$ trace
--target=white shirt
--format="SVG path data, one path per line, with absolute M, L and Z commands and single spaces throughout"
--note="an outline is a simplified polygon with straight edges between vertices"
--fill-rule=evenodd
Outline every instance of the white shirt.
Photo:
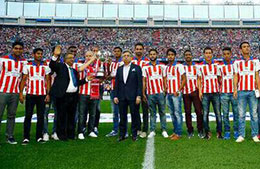
M 71 75 L 71 71 L 70 66 L 65 63 L 66 67 L 67 65 L 70 80 L 69 83 L 68 87 L 66 91 L 66 93 L 73 93 L 77 92 L 78 87 L 75 87 L 73 83 Z M 57 59 L 57 58 L 53 56 L 52 59 L 54 61 L 58 60 Z
M 130 62 L 128 65 L 124 65 L 123 70 L 123 78 L 125 85 L 128 77 L 128 76 L 131 64 Z

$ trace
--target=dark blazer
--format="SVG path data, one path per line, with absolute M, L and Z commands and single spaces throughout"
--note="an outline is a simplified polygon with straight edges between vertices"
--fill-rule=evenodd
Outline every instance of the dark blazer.
M 128 77 L 125 85 L 123 78 L 123 69 L 124 65 L 119 67 L 117 71 L 115 82 L 115 97 L 116 97 L 120 100 L 136 100 L 137 95 L 138 96 L 142 96 L 142 72 L 140 66 L 133 64 L 131 64 L 130 67 Z
M 67 67 L 65 63 L 59 63 L 55 61 L 51 60 L 49 66 L 50 67 L 52 71 L 54 71 L 57 75 L 55 78 L 55 79 L 50 91 L 50 94 L 55 97 L 63 97 L 66 92 L 67 89 L 70 81 L 69 72 Z M 79 76 L 78 72 L 74 69 L 73 69 L 76 79 L 77 79 L 77 83 L 78 87 L 86 83 L 86 81 L 85 79 L 79 80 Z M 78 93 L 78 90 L 77 91 Z

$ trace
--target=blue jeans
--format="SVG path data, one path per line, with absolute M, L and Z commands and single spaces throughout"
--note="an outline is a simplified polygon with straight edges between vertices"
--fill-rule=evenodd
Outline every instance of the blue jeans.
M 217 93 L 205 93 L 204 92 L 202 101 L 203 111 L 203 122 L 205 133 L 206 133 L 210 132 L 209 123 L 209 118 L 208 118 L 210 107 L 210 102 L 212 103 L 214 111 L 216 118 L 216 122 L 217 124 L 216 129 L 218 133 L 221 133 L 222 131 L 222 119 L 220 109 L 220 103 L 219 94 Z
M 221 99 L 221 105 L 223 113 L 224 128 L 224 132 L 230 132 L 229 112 L 229 108 L 230 104 L 232 105 L 233 119 L 233 126 L 234 132 L 238 132 L 238 103 L 237 99 L 234 99 L 233 94 L 234 93 L 222 93 L 220 97 Z
M 251 133 L 252 137 L 257 136 L 258 132 L 258 125 L 257 106 L 257 99 L 254 91 L 239 91 L 238 94 L 238 104 L 239 122 L 239 135 L 243 137 L 245 137 L 245 133 L 246 111 L 247 104 L 249 105 L 250 119 L 251 129 Z
M 114 92 L 113 89 L 110 93 L 111 108 L 113 113 L 113 130 L 116 132 L 118 132 L 119 126 L 119 108 L 118 104 L 115 104 L 114 101 Z
M 43 133 L 48 133 L 48 117 L 49 111 L 51 110 L 51 106 L 53 108 L 54 112 L 54 119 L 53 124 L 52 133 L 55 133 L 56 132 L 57 124 L 57 115 L 56 102 L 55 97 L 51 97 L 51 100 L 48 107 L 46 106 L 44 117 L 44 126 Z
M 160 118 L 161 129 L 164 130 L 162 131 L 166 130 L 166 122 L 165 105 L 165 98 L 163 93 L 158 94 L 148 95 L 148 103 L 150 115 L 150 131 L 155 131 L 156 127 L 156 115 L 157 107 L 155 106 L 159 106 L 158 107 Z
M 177 97 L 172 94 L 168 94 L 170 95 L 167 95 L 168 106 L 170 110 L 170 113 L 172 121 L 174 128 L 173 132 L 178 135 L 181 136 L 182 134 L 182 127 L 183 119 L 181 106 L 182 104 L 182 96 L 181 94 L 178 96 Z

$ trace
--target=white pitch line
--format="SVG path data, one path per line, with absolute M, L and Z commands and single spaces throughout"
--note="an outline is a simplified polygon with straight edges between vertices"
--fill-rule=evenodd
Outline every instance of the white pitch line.
M 154 143 L 154 137 L 150 138 L 147 139 L 146 149 L 145 153 L 144 162 L 142 163 L 143 169 L 152 169 L 156 168 L 154 166 L 154 150 L 155 152 Z

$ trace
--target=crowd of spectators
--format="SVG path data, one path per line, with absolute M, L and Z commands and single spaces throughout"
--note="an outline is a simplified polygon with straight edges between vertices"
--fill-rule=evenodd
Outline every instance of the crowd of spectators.
M 159 52 L 160 57 L 165 57 L 165 53 L 168 48 L 173 47 L 177 52 L 177 57 L 183 57 L 182 52 L 188 48 L 192 50 L 193 54 L 196 58 L 200 58 L 204 47 L 209 46 L 213 48 L 215 57 L 221 57 L 221 50 L 224 46 L 228 46 L 232 47 L 233 55 L 235 56 L 239 56 L 239 45 L 242 41 L 246 41 L 250 42 L 252 49 L 252 56 L 259 56 L 260 36 L 260 30 L 256 29 L 218 28 L 220 29 L 202 28 L 125 28 L 90 28 L 60 27 L 32 27 L 10 26 L 0 26 L 0 55 L 4 55 L 10 51 L 10 45 L 13 41 L 20 40 L 24 42 L 25 46 L 25 57 L 30 59 L 32 51 L 35 47 L 42 47 L 45 52 L 45 57 L 50 57 L 52 47 L 58 44 L 60 44 L 65 47 L 72 45 L 78 46 L 79 52 L 79 57 L 84 57 L 84 52 L 93 46 L 99 46 L 101 50 L 108 51 L 112 51 L 113 47 L 120 46 L 125 49 L 133 49 L 135 43 L 142 42 L 145 46 L 147 51 L 151 48 L 156 48 Z

